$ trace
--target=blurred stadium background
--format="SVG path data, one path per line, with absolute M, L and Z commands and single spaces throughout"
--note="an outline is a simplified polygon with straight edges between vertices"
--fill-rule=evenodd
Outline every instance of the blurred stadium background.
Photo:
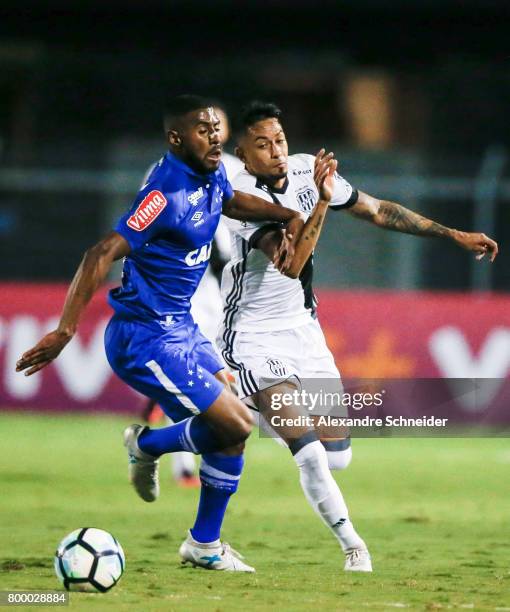
M 317 253 L 316 284 L 323 302 L 323 323 L 342 370 L 352 376 L 453 376 L 506 378 L 510 369 L 509 340 L 510 130 L 508 115 L 510 79 L 505 0 L 420 0 L 317 2 L 278 0 L 264 2 L 132 1 L 19 3 L 3 0 L 0 24 L 0 237 L 2 300 L 0 305 L 2 368 L 0 405 L 32 406 L 107 406 L 111 396 L 100 393 L 114 383 L 101 355 L 100 323 L 109 315 L 102 299 L 89 313 L 78 339 L 63 353 L 62 362 L 30 381 L 12 373 L 15 357 L 35 340 L 59 310 L 63 294 L 62 283 L 70 279 L 84 250 L 108 230 L 119 212 L 130 204 L 146 168 L 165 151 L 160 114 L 166 96 L 185 91 L 205 92 L 220 99 L 233 117 L 241 104 L 254 97 L 272 100 L 282 106 L 291 152 L 313 152 L 323 144 L 337 153 L 343 175 L 354 185 L 370 194 L 398 201 L 449 226 L 485 232 L 500 242 L 501 252 L 495 264 L 480 263 L 450 244 L 382 231 L 344 215 L 330 216 Z M 458 292 L 445 302 L 440 291 Z
M 261 8 L 258 2 L 154 2 L 53 2 L 24 4 L 24 9 L 9 0 L 3 1 L 0 35 L 2 258 L 10 263 L 2 273 L 3 279 L 69 279 L 83 250 L 109 227 L 117 208 L 129 202 L 147 165 L 162 152 L 161 109 L 167 95 L 183 91 L 207 91 L 224 101 L 230 111 L 254 96 L 277 101 L 285 111 L 285 124 L 292 151 L 313 151 L 323 143 L 335 150 L 348 179 L 365 190 L 401 201 L 453 225 L 486 229 L 504 243 L 509 231 L 510 166 L 507 162 L 510 127 L 507 114 L 510 93 L 509 58 L 505 35 L 507 2 L 468 1 L 461 3 L 445 0 L 327 2 L 273 1 Z M 335 232 L 326 233 L 321 250 L 329 262 L 340 254 L 342 265 L 320 265 L 317 279 L 320 286 L 450 289 L 507 289 L 510 255 L 503 248 L 498 266 L 489 274 L 475 273 L 462 253 L 450 250 L 447 258 L 438 244 L 389 235 L 352 223 L 337 242 Z

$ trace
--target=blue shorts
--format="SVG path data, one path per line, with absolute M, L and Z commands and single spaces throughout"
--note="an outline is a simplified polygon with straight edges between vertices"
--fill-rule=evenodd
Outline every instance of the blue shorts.
M 205 411 L 217 398 L 225 387 L 214 377 L 215 373 L 224 368 L 212 345 L 201 333 L 191 316 L 165 330 L 155 323 L 134 321 L 115 316 L 110 321 L 105 332 L 105 347 L 108 360 L 115 373 L 130 386 L 144 395 L 157 401 L 168 416 L 176 422 Z

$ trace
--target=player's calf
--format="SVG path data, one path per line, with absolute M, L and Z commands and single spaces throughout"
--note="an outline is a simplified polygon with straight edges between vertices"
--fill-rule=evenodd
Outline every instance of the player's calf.
M 345 571 L 372 571 L 369 553 L 363 540 L 358 534 L 350 520 L 348 510 L 342 494 L 331 474 L 325 450 L 320 441 L 313 437 L 315 432 L 305 434 L 300 440 L 289 440 L 289 446 L 300 472 L 300 482 L 306 497 L 312 507 L 332 532 L 340 544 L 346 556 L 346 562 L 344 567 Z
M 163 454 L 181 451 L 185 451 L 200 454 L 224 450 L 226 454 L 241 454 L 243 449 L 242 445 L 249 435 L 253 427 L 252 418 L 248 409 L 234 396 L 230 392 L 223 390 L 215 402 L 199 415 L 185 419 L 166 428 L 152 429 L 146 428 L 139 432 L 137 439 L 137 444 L 141 452 L 156 458 Z
M 208 543 L 218 540 L 220 536 L 220 531 L 226 509 L 232 495 L 237 491 L 244 463 L 244 458 L 242 454 L 232 455 L 226 455 L 222 452 L 208 453 L 202 455 L 199 475 L 202 486 L 201 490 L 199 507 L 195 523 L 190 532 L 195 541 L 202 543 Z

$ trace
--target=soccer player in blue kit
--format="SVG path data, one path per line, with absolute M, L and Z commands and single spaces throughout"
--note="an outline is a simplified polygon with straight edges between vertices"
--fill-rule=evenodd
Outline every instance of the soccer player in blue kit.
M 292 244 L 301 231 L 303 222 L 300 214 L 283 207 L 277 207 L 253 196 L 233 191 L 221 162 L 220 122 L 209 101 L 196 96 L 177 96 L 171 103 L 164 118 L 169 150 L 156 166 L 130 209 L 106 237 L 86 252 L 69 289 L 57 329 L 46 335 L 35 347 L 24 353 L 16 365 L 16 370 L 31 376 L 55 359 L 73 336 L 84 308 L 108 273 L 113 261 L 124 258 L 122 286 L 110 291 L 109 302 L 115 311 L 105 333 L 106 353 L 111 366 L 118 376 L 137 391 L 156 400 L 174 421 L 172 426 L 154 430 L 138 425 L 129 426 L 123 434 L 128 453 L 130 479 L 140 497 L 153 502 L 159 495 L 158 461 L 161 454 L 185 450 L 202 455 L 200 473 L 202 488 L 196 521 L 179 550 L 183 562 L 210 569 L 253 572 L 253 568 L 244 563 L 238 554 L 220 540 L 220 531 L 229 498 L 237 489 L 243 466 L 243 448 L 252 428 L 252 419 L 248 409 L 229 389 L 223 366 L 210 343 L 201 333 L 190 314 L 190 300 L 207 266 L 213 238 L 221 213 L 242 221 L 271 221 L 287 224 L 287 239 L 283 239 L 280 257 L 292 257 Z M 324 155 L 317 165 L 327 172 L 331 158 Z

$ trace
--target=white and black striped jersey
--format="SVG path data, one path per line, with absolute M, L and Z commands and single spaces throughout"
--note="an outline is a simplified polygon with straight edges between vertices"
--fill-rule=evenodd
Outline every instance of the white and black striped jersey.
M 231 234 L 231 259 L 224 269 L 221 288 L 224 311 L 224 329 L 236 331 L 270 331 L 294 328 L 307 323 L 315 316 L 316 300 L 312 290 L 313 256 L 308 260 L 299 279 L 292 279 L 281 274 L 263 252 L 253 246 L 261 236 L 275 227 L 274 223 L 248 223 L 226 218 L 227 226 Z M 271 188 L 243 169 L 231 182 L 234 190 L 255 195 L 275 204 L 301 211 L 309 216 L 318 199 L 318 191 L 313 178 L 315 156 L 303 154 L 289 156 L 287 180 L 281 189 Z M 359 193 L 344 179 L 336 173 L 334 195 L 330 203 L 332 209 L 346 208 L 356 203 Z

